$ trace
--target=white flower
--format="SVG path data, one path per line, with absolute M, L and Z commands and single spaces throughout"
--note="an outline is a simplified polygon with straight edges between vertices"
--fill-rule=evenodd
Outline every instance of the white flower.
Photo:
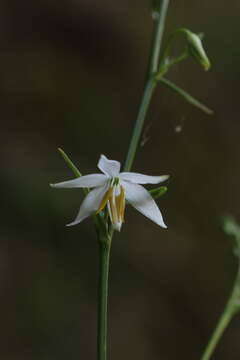
M 126 200 L 135 208 L 144 215 L 160 226 L 166 228 L 160 211 L 157 205 L 147 190 L 139 184 L 156 184 L 167 180 L 169 176 L 165 175 L 161 176 L 150 176 L 132 172 L 120 172 L 120 168 L 121 164 L 117 161 L 107 159 L 104 155 L 101 155 L 98 163 L 98 167 L 102 172 L 102 174 L 93 174 L 87 175 L 68 181 L 50 185 L 53 187 L 58 188 L 93 188 L 85 198 L 81 206 L 78 214 L 75 220 L 67 226 L 76 225 L 92 214 L 101 212 L 107 206 L 108 213 L 114 228 L 120 231 L 124 218 L 125 202 Z

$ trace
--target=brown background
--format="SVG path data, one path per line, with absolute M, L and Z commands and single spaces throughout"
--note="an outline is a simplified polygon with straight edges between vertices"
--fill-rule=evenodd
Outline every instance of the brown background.
M 56 150 L 59 145 L 70 155 L 84 174 L 96 171 L 96 164 L 100 153 L 120 161 L 124 160 L 143 85 L 152 28 L 150 5 L 148 0 L 99 1 L 95 0 L 2 0 L 0 6 L 0 41 L 1 183 L 0 298 L 0 357 L 5 360 L 95 359 L 98 250 L 95 235 L 89 220 L 73 228 L 64 228 L 75 217 L 82 197 L 79 190 L 60 191 L 50 189 L 48 183 L 72 178 L 70 172 Z M 169 192 L 158 202 L 169 228 L 166 232 L 129 208 L 126 221 L 121 234 L 114 237 L 111 262 L 109 320 L 109 350 L 111 359 L 166 360 L 184 359 L 197 360 L 201 353 L 224 305 L 233 281 L 237 263 L 232 254 L 232 241 L 221 231 L 221 216 L 228 212 L 240 219 L 239 204 L 239 129 L 239 40 L 240 31 L 239 22 L 240 6 L 238 1 L 222 1 L 172 0 L 168 14 L 166 34 L 180 25 L 205 34 L 204 44 L 213 65 L 210 73 L 204 73 L 193 60 L 174 68 L 169 77 L 215 110 L 215 116 L 209 117 L 160 85 L 155 95 L 146 122 L 148 142 L 139 149 L 133 170 L 154 175 L 170 173 Z M 213 359 L 220 360 L 238 360 L 240 355 L 239 331 L 240 320 L 237 316 L 227 331 Z M 180 125 L 182 132 L 175 132 Z

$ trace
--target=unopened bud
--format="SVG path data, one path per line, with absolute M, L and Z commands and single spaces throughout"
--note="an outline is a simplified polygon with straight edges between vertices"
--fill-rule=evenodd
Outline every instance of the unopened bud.
M 188 44 L 188 48 L 190 53 L 206 71 L 209 70 L 209 69 L 211 65 L 209 60 L 203 47 L 202 43 L 201 38 L 199 35 L 192 32 L 188 30 L 185 30 L 185 33 L 187 37 Z
M 160 197 L 166 193 L 168 189 L 166 186 L 162 186 L 160 187 L 149 191 L 151 195 L 154 199 L 156 199 Z

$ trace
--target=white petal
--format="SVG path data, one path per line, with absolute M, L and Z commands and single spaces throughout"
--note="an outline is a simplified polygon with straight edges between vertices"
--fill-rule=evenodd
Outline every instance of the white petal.
M 110 177 L 115 177 L 119 175 L 120 167 L 121 166 L 120 162 L 114 160 L 110 160 L 108 159 L 103 155 L 101 155 L 97 166 L 102 172 Z
M 81 177 L 71 180 L 54 184 L 50 184 L 52 187 L 57 188 L 79 188 L 90 187 L 88 188 L 94 187 L 98 187 L 104 185 L 108 179 L 108 177 L 106 175 L 102 174 L 92 174 L 88 175 L 82 176 Z
M 132 183 L 143 184 L 157 184 L 166 180 L 169 178 L 169 175 L 155 176 L 150 176 L 142 174 L 131 172 L 122 172 L 121 174 L 120 172 L 119 178 L 123 180 L 128 181 Z
M 125 189 L 126 194 L 126 198 L 133 207 L 135 208 L 145 216 L 147 217 L 157 224 L 164 228 L 168 228 L 167 227 L 164 222 L 160 211 L 156 203 L 146 189 L 140 185 L 134 184 L 129 183 L 131 182 L 126 182 L 122 181 L 122 183 Z
M 107 185 L 94 189 L 88 193 L 81 205 L 79 212 L 75 220 L 71 223 L 66 226 L 69 226 L 75 225 L 77 224 L 84 220 L 85 218 L 89 216 L 97 210 L 104 195 L 107 189 Z
M 122 223 L 123 222 L 118 222 L 114 224 L 113 225 L 114 230 L 115 230 L 120 232 L 121 231 Z

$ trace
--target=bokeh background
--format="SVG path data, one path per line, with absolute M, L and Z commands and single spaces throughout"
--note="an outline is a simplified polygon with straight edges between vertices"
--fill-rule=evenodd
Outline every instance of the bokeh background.
M 98 258 L 98 247 L 90 219 L 72 229 L 64 226 L 76 216 L 82 197 L 81 190 L 54 190 L 49 188 L 49 183 L 70 179 L 72 175 L 57 151 L 59 145 L 68 153 L 84 174 L 96 171 L 96 164 L 101 153 L 111 158 L 124 161 L 143 86 L 152 29 L 150 0 L 99 1 L 95 0 L 2 0 L 0 4 L 0 34 L 1 190 L 0 291 L 0 357 L 5 360 L 95 359 Z M 171 71 L 170 78 L 215 110 L 214 116 L 207 116 L 164 87 L 159 85 L 147 117 L 144 135 L 149 140 L 139 148 L 133 170 L 156 175 L 166 173 L 171 174 L 168 193 L 158 201 L 169 229 L 164 231 L 132 209 L 127 210 L 126 222 L 121 233 L 116 235 L 112 246 L 109 310 L 109 351 L 111 359 L 166 360 L 184 359 L 195 360 L 199 358 L 228 296 L 238 265 L 232 254 L 232 240 L 223 233 L 220 219 L 223 214 L 231 213 L 240 220 L 239 199 L 240 155 L 239 134 L 239 64 L 240 50 L 238 42 L 240 6 L 239 1 L 182 0 L 171 2 L 167 18 L 166 35 L 176 27 L 185 26 L 196 32 L 205 32 L 204 44 L 212 64 L 211 72 L 206 73 L 193 61 L 187 61 Z M 240 317 L 236 317 L 226 332 L 213 358 L 217 360 L 234 360 L 240 357 Z

